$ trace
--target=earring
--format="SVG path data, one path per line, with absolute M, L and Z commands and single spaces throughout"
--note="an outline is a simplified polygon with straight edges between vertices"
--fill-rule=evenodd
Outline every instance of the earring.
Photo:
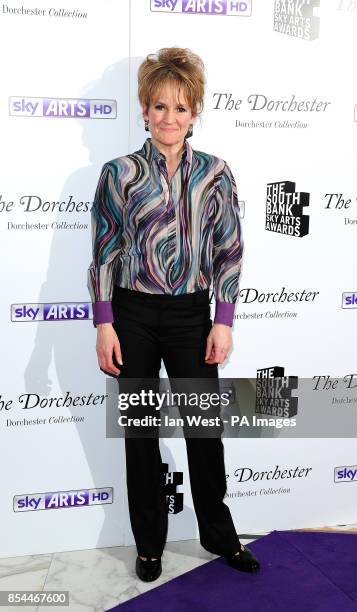
M 193 124 L 190 124 L 188 130 L 186 134 L 186 138 L 188 138 L 192 136 L 193 134 Z
M 149 121 L 148 120 L 144 120 L 145 127 L 145 131 L 150 131 L 149 125 Z

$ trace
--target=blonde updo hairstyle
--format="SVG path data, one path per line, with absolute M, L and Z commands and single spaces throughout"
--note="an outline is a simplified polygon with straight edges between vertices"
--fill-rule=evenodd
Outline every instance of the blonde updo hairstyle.
M 205 68 L 203 62 L 200 57 L 187 48 L 181 48 L 171 47 L 161 49 L 155 54 L 148 54 L 138 69 L 138 97 L 140 104 L 149 109 L 151 103 L 155 95 L 159 93 L 162 87 L 168 83 L 174 85 L 178 90 L 179 95 L 182 87 L 193 115 L 201 116 L 204 106 L 205 78 L 204 72 Z

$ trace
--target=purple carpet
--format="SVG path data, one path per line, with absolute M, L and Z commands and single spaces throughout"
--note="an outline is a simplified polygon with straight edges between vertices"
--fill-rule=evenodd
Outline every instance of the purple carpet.
M 357 534 L 289 531 L 275 531 L 247 545 L 260 561 L 262 569 L 256 574 L 248 574 L 235 570 L 228 565 L 223 557 L 218 558 L 129 600 L 111 609 L 123 611 L 148 612 L 160 611 L 171 612 L 189 612 L 197 609 L 201 612 L 219 612 L 223 610 L 230 612 L 241 610 L 245 612 L 335 612 L 357 612 Z

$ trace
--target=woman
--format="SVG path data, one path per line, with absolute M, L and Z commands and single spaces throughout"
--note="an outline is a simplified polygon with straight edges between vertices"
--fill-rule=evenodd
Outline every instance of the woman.
M 132 379 L 158 381 L 162 358 L 170 380 L 198 378 L 218 383 L 218 364 L 223 364 L 232 346 L 232 326 L 240 272 L 243 247 L 235 180 L 227 163 L 218 157 L 193 149 L 186 139 L 192 135 L 194 123 L 203 108 L 205 78 L 203 61 L 188 49 L 164 48 L 155 55 L 149 54 L 138 70 L 138 94 L 146 130 L 152 132 L 141 148 L 133 153 L 108 161 L 103 165 L 91 211 L 92 221 L 93 259 L 88 271 L 88 287 L 93 304 L 93 323 L 97 330 L 96 352 L 101 370 L 118 378 L 119 386 Z M 259 570 L 259 562 L 251 552 L 239 542 L 228 507 L 223 501 L 226 490 L 223 442 L 218 434 L 214 437 L 185 437 L 192 495 L 198 523 L 201 543 L 208 551 L 225 557 L 232 567 L 247 572 Z M 131 524 L 137 547 L 136 572 L 143 581 L 155 580 L 161 573 L 161 557 L 166 540 L 168 519 L 161 472 L 162 466 L 158 437 L 131 437 L 126 433 L 125 440 L 128 499 Z M 209 288 L 212 280 L 214 285 L 216 310 L 213 325 L 210 317 Z

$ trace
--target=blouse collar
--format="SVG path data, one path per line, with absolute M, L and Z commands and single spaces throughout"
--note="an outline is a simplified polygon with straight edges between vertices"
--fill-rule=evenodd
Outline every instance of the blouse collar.
M 156 147 L 152 141 L 152 138 L 148 137 L 145 141 L 140 153 L 146 158 L 149 163 L 154 159 L 166 161 L 166 156 Z M 193 150 L 186 138 L 184 141 L 184 149 L 180 158 L 189 165 L 191 165 L 193 156 Z

